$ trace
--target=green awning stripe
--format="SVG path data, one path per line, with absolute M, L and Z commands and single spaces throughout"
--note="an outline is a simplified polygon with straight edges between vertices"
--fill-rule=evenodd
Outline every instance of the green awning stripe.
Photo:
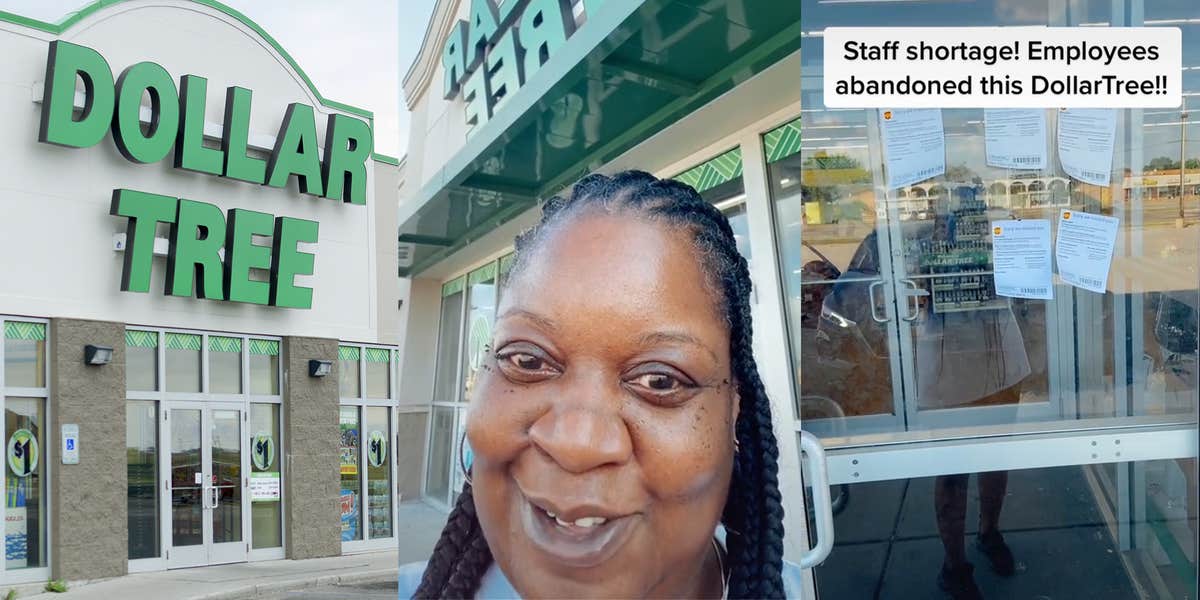
M 473 286 L 480 283 L 489 281 L 494 282 L 495 280 L 497 267 L 495 262 L 490 262 L 485 266 L 471 272 L 468 276 L 468 285 Z
M 242 342 L 241 338 L 221 336 L 209 336 L 209 350 L 215 352 L 241 353 Z
M 125 340 L 127 347 L 154 348 L 158 348 L 158 336 L 157 332 L 136 330 L 126 330 L 125 335 Z
M 466 277 L 460 277 L 451 281 L 444 283 L 442 287 L 442 296 L 446 297 L 463 291 L 466 281 Z
M 764 135 L 764 149 L 768 163 L 773 163 L 798 153 L 801 149 L 801 118 L 796 119 L 773 130 Z
M 172 333 L 169 332 L 165 334 L 165 345 L 166 349 L 182 350 L 201 351 L 201 335 Z
M 390 363 L 390 351 L 386 349 L 374 348 L 365 348 L 367 362 L 378 363 Z
M 678 175 L 673 178 L 691 186 L 699 192 L 703 192 L 742 176 L 743 168 L 743 162 L 740 146 L 709 160 Z
M 269 340 L 251 339 L 249 342 L 249 350 L 251 355 L 260 355 L 275 356 L 279 355 L 279 342 L 275 340 Z
M 339 360 L 356 361 L 360 359 L 360 348 L 352 346 L 339 346 L 338 356 Z
M 21 340 L 42 341 L 46 339 L 46 331 L 45 324 L 41 323 L 37 323 L 16 321 L 6 321 L 4 327 L 4 335 L 5 339 Z

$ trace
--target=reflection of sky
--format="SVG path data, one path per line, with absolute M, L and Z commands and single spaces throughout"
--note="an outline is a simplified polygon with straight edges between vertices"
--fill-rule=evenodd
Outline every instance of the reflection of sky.
M 866 148 L 866 112 L 861 110 L 830 110 L 823 107 L 821 76 L 824 51 L 822 37 L 813 34 L 829 26 L 931 26 L 1072 25 L 1105 26 L 1110 22 L 1111 0 L 1080 0 L 1071 4 L 1065 21 L 1050 22 L 1049 0 L 974 0 L 939 2 L 893 2 L 804 0 L 803 10 L 806 33 L 802 43 L 804 89 L 802 97 L 804 121 L 802 126 L 805 150 L 856 156 Z M 1189 159 L 1200 157 L 1200 3 L 1196 0 L 1130 0 L 1131 4 L 1144 9 L 1145 24 L 1151 26 L 1180 27 L 1183 33 L 1183 86 L 1185 105 L 1191 111 L 1186 123 L 1187 145 L 1186 152 Z M 947 167 L 966 164 L 984 179 L 1005 176 L 1007 171 L 984 166 L 982 110 L 943 110 L 946 134 Z M 1143 164 L 1163 155 L 1178 162 L 1183 124 L 1178 109 L 1148 109 L 1142 111 L 1141 136 Z

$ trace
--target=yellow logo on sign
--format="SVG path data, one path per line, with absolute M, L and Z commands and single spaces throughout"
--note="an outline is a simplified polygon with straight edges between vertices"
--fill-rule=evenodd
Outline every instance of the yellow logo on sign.
M 882 114 L 885 120 L 890 120 L 892 117 L 892 112 L 890 111 L 886 111 Z
M 993 232 L 994 235 L 997 236 L 1001 235 L 1002 231 L 1002 227 L 996 226 L 998 227 L 994 227 Z
M 1069 220 L 1071 217 L 1071 212 L 1069 211 L 1064 211 L 1062 216 L 1063 220 Z

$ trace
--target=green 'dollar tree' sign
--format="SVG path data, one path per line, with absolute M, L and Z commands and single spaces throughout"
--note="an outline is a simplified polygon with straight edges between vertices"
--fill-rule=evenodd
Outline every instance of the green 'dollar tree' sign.
M 110 130 L 119 153 L 133 163 L 155 163 L 174 153 L 174 167 L 282 189 L 294 177 L 301 193 L 365 206 L 367 193 L 367 162 L 374 146 L 370 124 L 343 114 L 331 114 L 326 122 L 323 158 L 318 153 L 315 111 L 304 103 L 289 103 L 270 156 L 265 160 L 248 154 L 249 127 L 252 91 L 234 86 L 227 88 L 220 149 L 204 146 L 204 120 L 207 96 L 207 79 L 183 74 L 178 87 L 166 69 L 149 61 L 128 66 L 115 80 L 106 59 L 91 48 L 59 40 L 50 43 L 43 94 L 39 142 L 84 149 L 100 142 Z M 213 204 L 119 188 L 113 192 L 110 214 L 128 219 L 121 290 L 147 293 L 151 272 L 156 223 L 169 223 L 171 227 L 165 294 L 310 309 L 313 290 L 294 284 L 294 275 L 313 275 L 314 255 L 297 250 L 297 242 L 317 243 L 317 222 L 234 208 L 225 213 Z M 250 269 L 270 270 L 269 282 L 250 279 Z M 148 127 L 141 116 L 143 97 L 151 99 Z M 83 109 L 75 105 L 77 82 L 83 82 Z M 271 247 L 253 244 L 254 235 L 272 237 Z

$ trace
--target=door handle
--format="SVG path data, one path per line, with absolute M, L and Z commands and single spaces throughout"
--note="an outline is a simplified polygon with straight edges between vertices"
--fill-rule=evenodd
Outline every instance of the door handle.
M 885 323 L 889 321 L 889 319 L 878 315 L 875 291 L 877 287 L 882 286 L 885 282 L 881 280 L 870 283 L 868 290 L 868 300 L 870 307 L 871 317 L 878 323 Z
M 902 283 L 912 291 L 905 290 L 904 294 L 906 301 L 906 307 L 910 311 L 902 319 L 907 322 L 911 322 L 916 320 L 920 313 L 920 309 L 917 297 L 927 297 L 931 295 L 929 291 L 921 288 L 917 282 L 911 279 L 901 279 Z
M 833 515 L 825 453 L 823 447 L 817 437 L 807 432 L 801 431 L 800 436 L 801 459 L 805 461 L 811 481 L 806 483 L 811 484 L 816 535 L 816 544 L 799 559 L 800 568 L 812 568 L 818 566 L 829 556 L 834 544 L 834 534 Z
M 211 494 L 211 510 L 217 510 L 219 503 L 219 488 L 215 486 L 209 487 Z

